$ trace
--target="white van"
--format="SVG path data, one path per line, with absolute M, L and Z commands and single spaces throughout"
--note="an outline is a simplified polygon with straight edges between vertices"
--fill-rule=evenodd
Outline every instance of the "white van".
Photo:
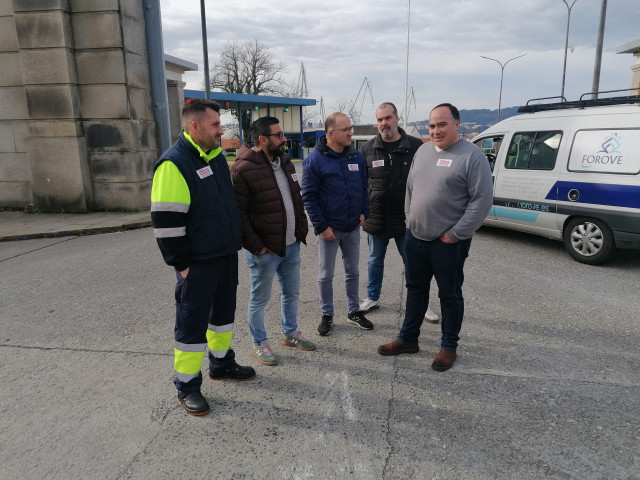
M 500 122 L 474 138 L 473 142 L 485 152 L 492 168 L 494 185 L 494 201 L 484 224 L 532 233 L 563 241 L 570 255 L 579 262 L 598 265 L 610 258 L 616 248 L 640 248 L 640 95 L 633 96 L 543 104 L 528 104 L 518 110 L 523 113 Z

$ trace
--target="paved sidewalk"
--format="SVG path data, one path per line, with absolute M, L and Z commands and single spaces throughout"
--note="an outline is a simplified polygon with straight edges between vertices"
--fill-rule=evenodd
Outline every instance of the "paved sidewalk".
M 132 212 L 95 212 L 84 214 L 47 214 L 43 213 L 29 214 L 18 211 L 0 211 L 0 242 L 38 238 L 46 238 L 72 236 L 128 230 L 150 226 L 150 211 Z

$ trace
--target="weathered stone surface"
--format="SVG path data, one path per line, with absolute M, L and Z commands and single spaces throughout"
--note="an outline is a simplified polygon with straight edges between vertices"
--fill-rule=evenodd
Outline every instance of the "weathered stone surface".
M 25 87 L 28 112 L 31 119 L 68 119 L 76 117 L 78 113 L 76 87 L 71 85 L 40 85 Z
M 15 15 L 15 22 L 18 41 L 18 44 L 21 49 L 34 48 L 41 48 L 64 47 L 72 44 L 71 42 L 68 25 L 68 15 L 60 11 L 54 11 L 52 12 L 21 13 Z
M 52 10 L 59 10 L 68 11 L 69 7 L 68 0 L 13 0 L 13 7 L 16 12 Z
M 149 88 L 149 67 L 147 57 L 146 55 L 141 55 L 127 51 L 125 54 L 126 77 L 127 85 L 140 88 Z
M 28 134 L 28 130 L 26 121 L 2 121 L 0 124 L 0 152 L 25 152 L 25 140 Z
M 0 179 L 5 182 L 27 182 L 31 180 L 31 175 L 25 152 L 13 152 L 11 153 L 0 153 Z
M 79 85 L 79 89 L 81 117 L 85 118 L 106 119 L 115 118 L 129 118 L 129 108 L 126 85 Z
M 0 180 L 0 205 L 10 208 L 23 208 L 28 204 L 33 202 L 33 198 L 31 192 L 31 183 L 26 181 L 18 182 L 8 182 Z
M 131 118 L 138 120 L 153 120 L 153 114 L 151 102 L 151 95 L 149 89 L 133 88 L 128 88 L 130 103 Z
M 94 13 L 77 13 L 73 15 L 73 23 L 74 45 L 76 49 L 109 48 L 122 47 L 122 41 L 120 23 L 120 17 L 118 13 L 106 12 L 96 12 Z
M 20 52 L 20 61 L 22 69 L 22 78 L 25 85 L 77 83 L 75 64 L 75 59 L 71 51 L 66 48 L 52 48 L 48 49 L 25 49 Z
M 140 55 L 146 55 L 146 41 L 145 26 L 144 22 L 124 15 L 121 19 L 121 23 L 125 48 L 127 51 L 136 53 Z
M 107 183 L 93 182 L 93 208 L 98 209 L 104 208 L 117 209 L 117 208 L 142 210 L 150 207 L 151 180 L 133 183 L 128 182 L 116 183 Z
M 83 136 L 84 134 L 81 122 L 73 119 L 67 120 L 51 120 L 29 121 L 28 125 L 30 136 L 45 137 L 66 137 Z
M 70 0 L 70 7 L 72 12 L 83 12 L 116 11 L 120 9 L 119 2 L 118 0 Z M 135 0 L 125 0 L 123 4 L 133 3 L 137 4 L 142 2 Z
M 27 153 L 32 174 L 32 182 L 34 203 L 40 208 L 46 211 L 62 211 L 77 212 L 86 211 L 91 199 L 91 186 L 86 161 L 87 155 L 85 139 L 81 137 L 30 137 L 27 143 Z
M 114 49 L 110 50 L 100 49 L 95 50 L 87 50 L 77 52 L 76 59 L 78 83 L 85 84 L 125 83 L 126 79 L 124 58 L 122 49 Z
M 8 1 L 2 1 L 4 2 L 0 2 L 0 17 L 7 16 L 13 16 L 14 10 L 14 8 L 12 2 Z
M 23 85 L 21 71 L 20 54 L 17 52 L 5 52 L 0 54 L 0 86 L 19 86 Z
M 19 48 L 15 21 L 13 16 L 0 17 L 0 51 L 5 52 L 9 52 L 18 51 Z
M 144 19 L 144 11 L 143 6 L 144 2 L 133 2 L 129 1 L 127 2 L 122 2 L 121 11 L 123 14 L 138 20 L 143 21 Z
M 84 129 L 87 135 L 89 151 L 114 152 L 123 152 L 127 151 L 136 152 L 141 152 L 152 150 L 155 155 L 156 149 L 155 142 L 152 141 L 155 135 L 155 124 L 152 122 L 129 120 L 104 120 L 88 121 L 84 122 Z
M 152 174 L 153 166 L 157 158 L 154 152 L 91 152 L 89 161 L 92 181 L 104 183 L 137 182 L 152 179 Z
M 22 120 L 28 118 L 26 95 L 25 88 L 23 87 L 0 87 L 0 120 Z

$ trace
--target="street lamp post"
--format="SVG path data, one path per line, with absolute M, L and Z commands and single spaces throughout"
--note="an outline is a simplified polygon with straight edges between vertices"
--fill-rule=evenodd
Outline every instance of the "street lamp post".
M 481 56 L 481 58 L 491 60 L 496 62 L 500 65 L 501 69 L 501 74 L 500 87 L 499 98 L 498 119 L 497 117 L 498 122 L 500 121 L 501 111 L 501 100 L 503 83 L 503 79 L 504 69 L 509 62 L 518 58 L 525 56 L 527 54 L 523 54 L 516 57 L 514 57 L 508 60 L 503 64 L 499 60 L 485 56 Z
M 570 6 L 566 0 L 562 0 L 565 5 L 566 5 L 568 13 L 567 20 L 566 36 L 564 56 L 563 73 L 562 82 L 561 97 L 564 97 L 565 84 L 566 72 L 567 56 L 568 44 L 569 33 L 570 21 L 571 10 L 577 1 L 578 0 L 573 0 Z

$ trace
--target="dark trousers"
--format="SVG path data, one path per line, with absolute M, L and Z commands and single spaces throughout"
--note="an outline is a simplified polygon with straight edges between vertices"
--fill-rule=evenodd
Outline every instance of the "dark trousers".
M 208 347 L 210 369 L 223 366 L 226 362 L 234 362 L 234 353 L 230 346 L 233 329 L 236 305 L 236 294 L 238 282 L 238 255 L 237 253 L 217 258 L 212 263 L 191 265 L 186 280 L 176 271 L 177 282 L 175 289 L 176 313 L 174 334 L 175 338 L 175 350 L 174 368 L 176 372 L 175 384 L 178 390 L 185 392 L 199 391 L 202 381 L 200 369 L 203 356 Z
M 405 268 L 407 294 L 405 316 L 398 338 L 405 343 L 413 345 L 417 344 L 425 314 L 428 307 L 430 282 L 434 276 L 438 286 L 441 311 L 441 348 L 453 351 L 457 348 L 464 312 L 464 302 L 462 294 L 462 286 L 464 279 L 463 267 L 470 248 L 471 239 L 463 240 L 453 244 L 447 244 L 438 239 L 431 241 L 423 241 L 413 236 L 408 229 L 405 236 L 405 248 L 407 260 Z

